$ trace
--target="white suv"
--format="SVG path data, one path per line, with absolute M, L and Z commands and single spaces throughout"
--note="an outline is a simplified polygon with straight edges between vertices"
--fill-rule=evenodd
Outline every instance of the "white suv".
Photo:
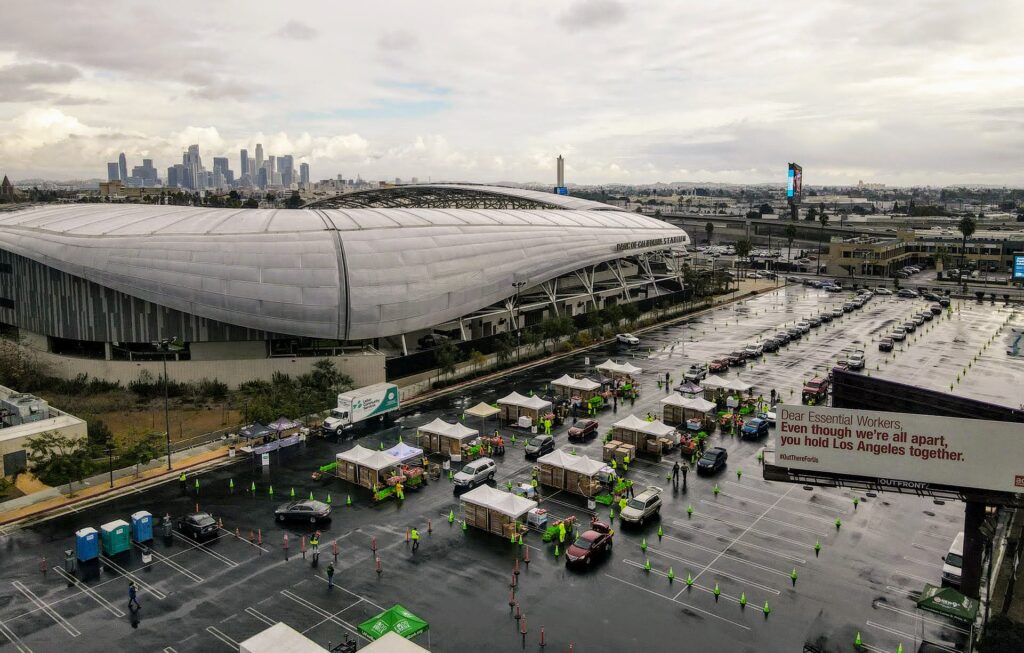
M 662 504 L 661 494 L 663 489 L 655 486 L 648 486 L 645 490 L 628 501 L 626 508 L 620 514 L 620 518 L 625 522 L 642 525 L 646 519 L 660 512 L 660 508 Z
M 457 487 L 468 487 L 472 488 L 494 479 L 496 472 L 496 464 L 491 458 L 482 458 L 465 465 L 461 471 L 454 475 L 454 482 Z

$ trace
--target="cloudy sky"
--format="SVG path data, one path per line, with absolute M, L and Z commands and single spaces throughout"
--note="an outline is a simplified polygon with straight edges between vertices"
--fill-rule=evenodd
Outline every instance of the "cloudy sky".
M 854 183 L 860 179 L 891 184 L 1024 183 L 1024 48 L 1016 28 L 1024 23 L 1024 3 L 1001 0 L 824 0 L 792 2 L 780 0 L 596 0 L 489 2 L 393 0 L 387 2 L 137 1 L 34 0 L 6 4 L 0 46 L 0 171 L 14 177 L 76 178 L 105 176 L 105 164 L 125 150 L 130 166 L 152 157 L 162 173 L 190 143 L 199 143 L 209 168 L 211 156 L 228 155 L 238 171 L 238 148 L 263 143 L 266 154 L 292 154 L 311 165 L 313 177 L 406 178 L 554 183 L 554 156 L 565 154 L 569 183 L 705 181 L 738 182 L 783 181 L 787 160 L 804 164 L 806 184 Z

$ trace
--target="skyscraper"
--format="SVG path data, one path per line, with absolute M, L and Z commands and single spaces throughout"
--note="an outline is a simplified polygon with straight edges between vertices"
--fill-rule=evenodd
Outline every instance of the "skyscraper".
M 183 154 L 182 164 L 185 169 L 185 179 L 181 180 L 182 185 L 187 188 L 194 190 L 203 190 L 206 186 L 206 173 L 202 166 L 198 143 L 189 146 L 188 151 Z
M 108 181 L 114 181 L 120 179 L 120 175 L 119 166 L 118 162 L 107 162 L 107 171 Z
M 304 186 L 310 184 L 310 172 L 308 163 L 300 163 L 300 185 Z
M 291 155 L 286 155 L 278 158 L 278 164 L 279 170 L 282 180 L 282 185 L 288 187 L 294 182 L 294 157 Z
M 127 167 L 126 156 L 124 152 L 122 152 L 119 157 L 119 178 L 122 182 L 126 182 L 128 175 Z
M 248 162 L 249 161 L 247 149 L 241 149 L 240 152 L 240 175 L 243 177 L 249 173 Z
M 229 165 L 227 157 L 213 157 L 213 169 L 212 173 L 213 179 L 213 186 L 219 188 L 228 185 L 230 174 Z
M 263 145 L 259 143 L 256 146 L 255 154 L 256 166 L 257 170 L 258 169 L 263 167 L 264 159 Z

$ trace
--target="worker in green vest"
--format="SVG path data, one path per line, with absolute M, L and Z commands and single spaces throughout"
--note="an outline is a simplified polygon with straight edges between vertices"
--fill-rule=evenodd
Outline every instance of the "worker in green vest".
M 419 545 L 420 536 L 417 528 L 413 527 L 410 532 L 410 538 L 412 542 L 412 551 L 414 552 L 418 549 Z
M 187 493 L 187 477 L 185 472 L 181 472 L 179 476 L 179 482 L 181 493 L 183 495 Z

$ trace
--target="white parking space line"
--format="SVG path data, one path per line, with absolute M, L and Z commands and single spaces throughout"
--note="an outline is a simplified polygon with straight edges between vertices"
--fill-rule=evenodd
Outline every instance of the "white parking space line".
M 346 589 L 335 582 L 334 587 L 354 597 L 358 598 L 364 602 L 382 611 L 386 609 L 375 603 L 365 596 L 352 592 Z M 319 575 L 313 577 L 322 582 L 327 583 L 327 579 Z M 541 551 L 541 549 L 537 549 L 535 550 Z
M 239 643 L 228 636 L 214 626 L 206 626 L 206 631 L 235 651 L 239 651 Z
M 941 565 L 936 562 L 932 561 L 927 561 L 911 558 L 907 556 L 903 556 L 903 560 L 919 565 L 928 567 L 936 569 L 941 569 Z
M 231 567 L 237 567 L 238 563 L 217 552 L 214 551 L 203 544 L 194 541 L 174 531 L 173 535 L 180 540 L 189 544 L 195 549 L 202 551 Z M 223 537 L 223 535 L 216 538 Z
M 921 638 L 913 634 L 904 632 L 894 628 L 868 620 L 865 625 L 911 642 L 919 641 Z M 964 653 L 958 649 L 940 644 L 935 644 L 952 653 Z
M 914 600 L 918 599 L 919 594 L 918 592 L 904 587 L 886 585 L 886 591 L 895 594 Z
M 329 621 L 344 628 L 357 636 L 367 641 L 371 641 L 360 632 L 352 625 L 318 606 L 296 595 L 288 590 L 282 590 L 280 593 L 287 598 L 319 615 Z
M 118 572 L 126 578 L 135 582 L 140 588 L 144 589 L 159 600 L 163 600 L 167 597 L 159 590 L 145 582 L 132 572 L 128 571 L 105 556 L 100 556 L 100 561 L 106 566 Z
M 176 649 L 172 647 L 166 647 L 163 649 L 163 653 L 177 653 Z
M 278 623 L 268 617 L 251 606 L 250 606 L 245 609 L 246 613 L 258 620 L 268 625 L 272 626 Z
M 332 618 L 336 618 L 349 609 L 363 602 L 362 599 L 357 599 L 356 601 L 342 609 L 335 612 L 309 627 L 303 630 L 301 634 L 305 634 L 330 620 Z
M 696 583 L 691 586 L 687 586 L 686 590 L 695 590 L 714 595 L 713 588 Z M 718 598 L 738 604 L 740 603 L 740 598 L 720 590 Z M 639 562 L 627 559 L 623 559 L 623 563 L 638 569 L 645 569 L 644 564 Z M 667 573 L 658 570 L 652 569 L 649 573 L 667 578 Z M 759 602 L 753 599 L 749 599 L 750 603 L 757 605 Z
M 934 553 L 942 555 L 946 552 L 945 549 L 941 549 L 926 545 L 916 542 L 912 542 L 912 547 L 927 552 Z
M 925 531 L 919 531 L 918 534 L 923 535 L 937 539 L 941 540 L 947 543 L 951 542 L 951 539 L 948 535 L 936 534 Z
M 685 607 L 687 609 L 724 622 L 748 631 L 751 630 L 748 626 L 731 620 L 668 596 L 659 593 L 631 582 L 606 573 L 605 576 L 619 582 Z
M 822 538 L 828 537 L 828 533 L 796 525 L 780 520 L 768 517 L 764 517 L 761 521 L 769 522 L 781 525 L 793 529 L 809 533 Z M 723 505 L 709 500 L 701 499 L 700 503 L 709 505 L 713 505 L 720 509 L 757 518 L 758 514 Z
M 720 496 L 734 499 L 757 505 L 766 507 L 771 506 L 775 511 L 802 518 L 807 519 L 831 525 L 834 521 L 834 519 L 818 515 L 785 509 L 776 507 L 785 495 L 781 497 L 774 503 L 770 503 L 756 500 L 731 494 L 721 491 Z M 834 514 L 845 514 L 845 511 L 835 510 Z
M 23 643 L 6 624 L 0 621 L 0 634 L 3 634 L 17 649 L 21 653 L 33 653 L 32 649 Z
M 663 539 L 681 543 L 681 544 L 716 555 L 716 558 L 706 566 L 700 565 L 705 569 L 719 559 L 723 558 L 759 569 L 766 572 L 789 578 L 789 573 L 783 572 L 761 564 L 736 556 L 727 553 L 729 546 L 722 550 L 706 547 L 699 545 L 667 535 Z
M 779 590 L 769 587 L 743 577 L 738 576 L 734 574 L 723 571 L 714 567 L 711 571 L 718 577 L 729 578 L 738 582 L 752 586 L 777 595 L 781 593 Z M 682 557 L 649 547 L 648 553 L 663 557 L 690 565 L 695 569 L 703 566 L 702 564 Z
M 56 573 L 81 590 L 81 592 L 91 597 L 104 608 L 113 614 L 116 618 L 122 618 L 126 616 L 120 609 L 114 606 L 108 601 L 86 585 L 81 581 L 59 567 L 54 567 Z
M 30 600 L 34 604 L 39 607 L 69 634 L 73 637 L 78 637 L 81 633 L 62 616 L 58 614 L 55 610 L 39 597 L 20 581 L 13 581 L 12 585 Z
M 787 559 L 800 564 L 806 564 L 806 560 L 795 555 L 764 547 L 747 542 L 740 541 L 734 543 L 770 554 L 770 555 Z M 715 532 L 681 523 L 677 523 L 678 527 L 700 533 L 719 539 L 729 540 L 731 536 Z
M 788 538 L 765 531 L 757 529 L 751 529 L 750 533 L 763 537 L 785 542 L 800 547 L 807 547 L 807 541 L 800 541 Z M 707 514 L 702 514 L 703 518 L 712 520 L 734 528 L 742 529 L 746 528 L 746 525 L 733 522 Z M 678 520 L 672 520 L 673 524 L 680 526 L 686 525 L 686 523 Z
M 925 583 L 931 583 L 937 579 L 933 578 L 927 578 L 908 573 L 901 570 L 897 570 L 893 572 L 892 571 L 892 575 L 905 577 Z
M 165 564 L 197 583 L 201 583 L 204 579 L 166 556 L 149 547 L 144 547 L 135 542 L 134 545 L 141 550 L 148 549 L 156 560 Z
M 921 615 L 920 612 L 914 612 L 894 607 L 887 604 L 876 601 L 873 607 L 890 611 L 907 616 L 919 621 L 923 621 L 959 632 L 962 634 L 969 635 L 970 631 L 952 624 L 948 622 Z

